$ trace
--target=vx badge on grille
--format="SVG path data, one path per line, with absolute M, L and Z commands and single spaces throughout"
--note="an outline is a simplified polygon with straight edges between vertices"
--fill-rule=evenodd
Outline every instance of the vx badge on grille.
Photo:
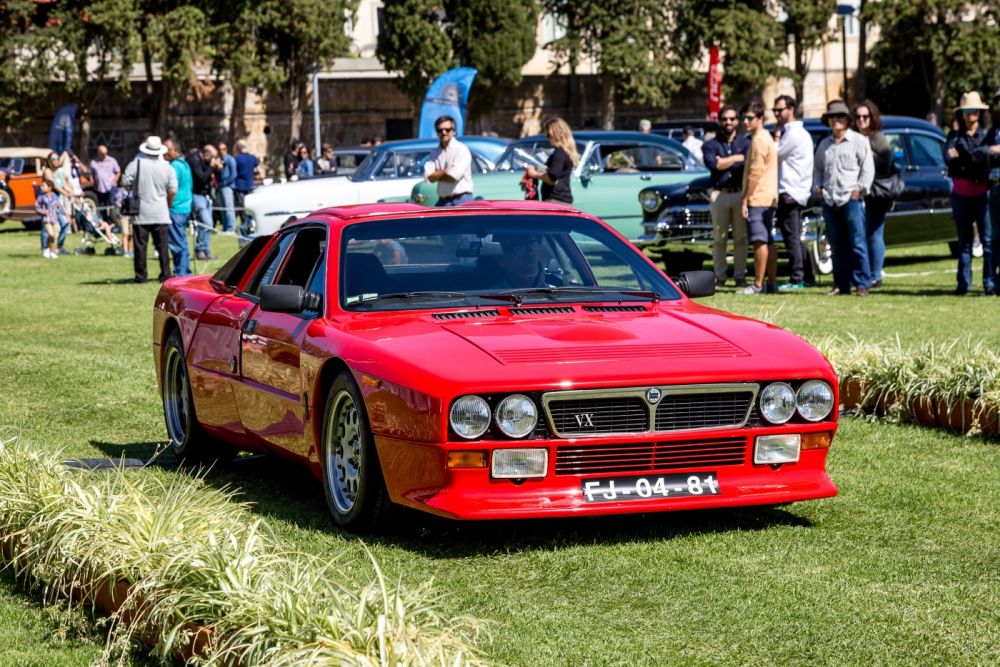
M 656 387 L 652 387 L 647 389 L 645 393 L 645 397 L 647 401 L 650 405 L 654 405 L 658 403 L 662 397 L 662 391 Z
M 593 419 L 594 413 L 579 413 L 574 415 L 576 422 L 579 428 L 587 427 L 594 428 L 595 426 Z

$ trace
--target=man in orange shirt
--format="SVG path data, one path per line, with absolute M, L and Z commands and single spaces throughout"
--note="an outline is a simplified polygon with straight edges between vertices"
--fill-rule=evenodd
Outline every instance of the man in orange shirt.
M 745 129 L 750 135 L 750 146 L 744 169 L 741 207 L 742 215 L 747 223 L 747 236 L 754 249 L 754 282 L 737 293 L 744 294 L 777 293 L 776 276 L 776 265 L 771 268 L 765 285 L 765 273 L 768 268 L 768 255 L 775 252 L 771 228 L 778 200 L 778 164 L 777 149 L 771 134 L 764 129 L 764 105 L 760 102 L 752 102 L 741 107 L 741 117 Z

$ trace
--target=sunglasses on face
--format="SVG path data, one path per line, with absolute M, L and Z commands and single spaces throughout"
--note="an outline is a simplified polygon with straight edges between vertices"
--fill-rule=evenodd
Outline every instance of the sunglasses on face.
M 758 117 L 757 116 L 752 114 L 746 114 L 742 116 L 742 120 L 745 121 L 750 121 L 754 120 Z
M 849 122 L 849 117 L 845 115 L 835 115 L 830 117 L 830 121 L 842 122 L 846 123 Z
M 436 131 L 438 134 L 442 134 L 451 133 L 455 131 L 455 127 L 440 127 L 442 128 L 437 128 Z
M 967 109 L 962 109 L 962 113 L 965 114 L 975 114 L 979 115 L 980 111 L 979 109 L 975 109 L 965 108 Z
M 870 119 L 871 116 L 868 114 L 860 114 L 860 113 L 855 115 L 856 120 L 866 120 Z
M 739 119 L 735 116 L 730 116 L 732 117 L 724 117 L 719 120 L 722 122 L 735 122 Z
M 772 112 L 776 115 L 777 115 L 784 111 L 788 109 L 788 107 L 784 107 L 780 108 L 772 108 Z

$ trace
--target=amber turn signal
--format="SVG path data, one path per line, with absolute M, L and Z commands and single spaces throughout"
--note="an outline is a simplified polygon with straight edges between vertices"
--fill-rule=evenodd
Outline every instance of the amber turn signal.
M 468 468 L 487 468 L 487 452 L 479 450 L 469 451 L 466 450 L 448 451 L 447 460 L 447 468 L 451 469 Z
M 832 436 L 829 431 L 820 432 L 806 433 L 801 435 L 801 450 L 829 448 L 831 446 Z

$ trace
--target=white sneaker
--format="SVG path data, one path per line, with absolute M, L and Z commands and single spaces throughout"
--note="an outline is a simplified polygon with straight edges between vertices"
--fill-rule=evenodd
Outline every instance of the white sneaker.
M 977 237 L 973 244 L 972 251 L 973 257 L 978 258 L 982 257 L 983 253 L 983 246 Z
M 50 253 L 48 249 L 49 248 L 46 248 L 42 250 L 42 257 L 47 259 L 50 258 Z

